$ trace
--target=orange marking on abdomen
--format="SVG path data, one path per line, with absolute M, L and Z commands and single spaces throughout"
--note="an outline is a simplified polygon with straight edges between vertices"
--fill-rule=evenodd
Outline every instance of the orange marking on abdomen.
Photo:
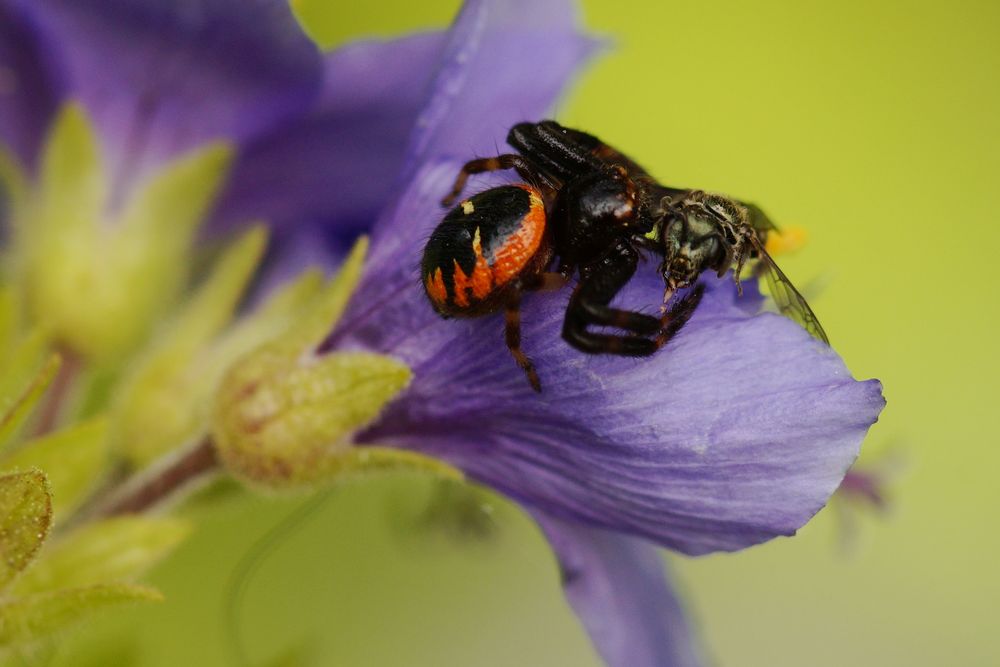
M 472 242 L 472 246 L 476 259 L 470 276 L 463 271 L 457 260 L 453 260 L 454 264 L 453 282 L 454 292 L 454 303 L 461 308 L 467 308 L 473 300 L 479 301 L 488 296 L 493 287 L 493 271 L 483 255 L 481 243 L 481 236 L 479 228 L 477 228 Z
M 457 260 L 453 260 L 453 274 L 452 278 L 454 293 L 454 304 L 461 308 L 465 308 L 469 306 L 469 302 L 467 288 L 470 282 Z
M 442 271 L 440 267 L 437 267 L 432 274 L 428 274 L 425 280 L 425 287 L 428 294 L 433 302 L 442 306 L 446 304 L 447 300 L 447 291 L 443 279 Z
M 541 245 L 545 234 L 546 222 L 544 203 L 536 190 L 530 186 L 521 186 L 530 194 L 529 210 L 517 231 L 509 237 L 502 246 L 495 250 L 492 265 L 493 278 L 497 285 L 502 285 L 516 277 L 536 253 Z
M 476 260 L 472 275 L 472 289 L 474 297 L 480 300 L 486 297 L 492 289 L 493 285 L 493 271 L 483 255 L 480 228 L 477 226 L 474 236 L 472 245 Z

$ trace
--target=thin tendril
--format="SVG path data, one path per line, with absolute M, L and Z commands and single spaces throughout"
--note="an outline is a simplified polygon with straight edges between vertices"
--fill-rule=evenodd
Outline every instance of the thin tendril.
M 271 528 L 255 543 L 236 565 L 226 585 L 225 602 L 222 621 L 224 632 L 231 656 L 236 664 L 242 667 L 251 664 L 241 630 L 239 612 L 243 606 L 247 591 L 254 576 L 267 557 L 290 536 L 300 529 L 333 494 L 335 487 L 330 487 L 316 493 Z

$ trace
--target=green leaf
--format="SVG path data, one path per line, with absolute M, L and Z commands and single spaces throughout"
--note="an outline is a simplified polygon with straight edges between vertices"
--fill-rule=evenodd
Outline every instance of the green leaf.
M 52 506 L 57 519 L 64 518 L 81 503 L 99 480 L 102 471 L 109 461 L 108 428 L 107 419 L 95 418 L 30 441 L 0 462 L 5 469 L 24 469 L 35 467 L 45 471 L 53 491 Z
M 142 466 L 203 433 L 207 424 L 207 400 L 217 383 L 222 370 L 203 356 L 210 342 L 230 320 L 263 254 L 266 241 L 266 230 L 258 227 L 251 230 L 229 248 L 214 266 L 211 274 L 175 318 L 142 355 L 118 392 L 114 409 L 114 443 L 137 466 Z
M 58 355 L 52 354 L 40 362 L 36 360 L 41 348 L 32 338 L 16 353 L 11 365 L 5 369 L 6 376 L 0 380 L 0 449 L 4 446 L 18 431 L 40 399 L 58 371 L 62 361 Z
M 110 519 L 82 527 L 60 542 L 45 549 L 30 570 L 19 578 L 13 589 L 18 595 L 56 589 L 87 586 L 105 582 L 133 581 L 165 557 L 191 533 L 190 523 L 180 519 L 130 516 Z
M 127 584 L 108 584 L 37 594 L 4 602 L 0 606 L 0 647 L 9 647 L 26 644 L 40 640 L 60 631 L 101 610 L 128 603 L 148 601 L 162 601 L 162 596 L 157 590 L 143 586 Z
M 0 590 L 6 587 L 32 561 L 47 536 L 51 521 L 51 497 L 45 476 L 41 471 L 33 470 L 0 476 Z

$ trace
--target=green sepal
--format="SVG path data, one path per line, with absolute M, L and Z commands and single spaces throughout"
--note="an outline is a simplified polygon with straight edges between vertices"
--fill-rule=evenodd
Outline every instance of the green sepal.
M 23 170 L 16 157 L 4 145 L 0 144 L 0 199 L 6 202 L 3 208 L 6 208 L 8 220 L 14 225 L 19 225 L 27 197 L 28 190 L 27 181 Z
M 300 321 L 274 342 L 290 353 L 299 353 L 321 342 L 332 330 L 342 315 L 361 277 L 365 258 L 370 243 L 366 236 L 362 236 L 356 242 L 334 278 L 322 289 Z
M 52 508 L 57 521 L 67 516 L 79 506 L 100 479 L 101 473 L 109 461 L 108 426 L 106 418 L 94 418 L 27 442 L 10 455 L 0 461 L 0 467 L 7 469 L 24 469 L 35 467 L 45 471 L 53 491 Z
M 0 476 L 0 590 L 6 588 L 33 560 L 43 543 L 49 531 L 52 515 L 51 496 L 45 476 L 39 469 Z
M 0 284 L 0 368 L 4 369 L 8 368 L 8 356 L 10 352 L 19 341 L 23 324 L 19 290 L 8 284 Z
M 53 330 L 55 334 L 81 326 L 81 309 L 104 298 L 103 277 L 94 266 L 95 256 L 104 261 L 103 253 L 96 252 L 103 236 L 102 216 L 109 190 L 94 129 L 82 107 L 74 103 L 65 105 L 53 122 L 41 155 L 35 188 L 15 230 L 16 269 L 20 272 L 19 281 L 34 320 Z M 81 298 L 81 292 L 86 292 L 87 298 Z M 80 334 L 89 335 L 89 328 Z
M 53 123 L 41 154 L 37 191 L 32 212 L 48 224 L 56 224 L 65 232 L 90 229 L 100 217 L 108 196 L 109 187 L 95 130 L 84 108 L 79 103 L 68 103 L 60 111 Z M 60 240 L 54 234 L 51 240 Z M 68 244 L 68 238 L 61 243 Z
M 119 260 L 115 272 L 126 288 L 137 293 L 126 306 L 124 313 L 129 330 L 118 336 L 124 341 L 136 341 L 148 332 L 150 325 L 161 318 L 164 306 L 172 303 L 188 278 L 194 235 L 207 213 L 228 173 L 233 153 L 232 147 L 222 141 L 200 147 L 165 165 L 144 184 L 124 206 L 113 240 L 111 254 Z
M 135 580 L 174 550 L 191 532 L 191 524 L 183 519 L 128 516 L 109 519 L 84 526 L 56 544 L 47 545 L 33 566 L 16 581 L 12 592 L 22 595 L 57 589 L 81 587 L 110 582 L 126 582 Z
M 114 443 L 136 467 L 140 467 L 195 438 L 206 431 L 208 398 L 214 390 L 222 371 L 209 352 L 210 343 L 230 320 L 263 255 L 267 236 L 265 228 L 257 227 L 246 233 L 226 251 L 214 266 L 211 274 L 173 320 L 155 339 L 147 351 L 141 355 L 132 372 L 119 389 L 114 410 Z
M 43 349 L 40 344 L 40 338 L 32 337 L 27 340 L 14 355 L 8 366 L 4 370 L 4 376 L 0 381 L 0 450 L 4 447 L 18 432 L 56 375 L 61 365 L 61 358 L 56 354 L 50 354 L 39 359 Z
M 206 371 L 219 376 L 237 359 L 292 328 L 310 312 L 313 304 L 318 302 L 324 288 L 324 277 L 320 269 L 308 269 L 293 280 L 275 289 L 257 309 L 240 319 L 214 343 L 205 360 L 207 364 Z
M 376 473 L 391 472 L 416 472 L 425 473 L 441 479 L 459 483 L 464 480 L 464 472 L 441 460 L 412 451 L 383 446 L 354 447 L 334 471 L 339 477 L 365 476 Z
M 37 594 L 0 603 L 0 648 L 13 648 L 44 639 L 54 633 L 61 631 L 99 611 L 126 603 L 162 601 L 163 597 L 157 590 L 149 587 L 131 584 L 106 584 Z
M 17 231 L 18 265 L 26 288 L 27 304 L 36 321 L 45 322 L 58 342 L 89 360 L 117 364 L 145 337 L 167 309 L 172 307 L 189 274 L 191 249 L 198 224 L 203 220 L 228 172 L 233 150 L 223 143 L 205 145 L 164 165 L 132 186 L 116 215 L 110 200 L 110 187 L 93 125 L 80 105 L 72 103 L 65 106 L 56 119 L 43 153 L 38 183 Z

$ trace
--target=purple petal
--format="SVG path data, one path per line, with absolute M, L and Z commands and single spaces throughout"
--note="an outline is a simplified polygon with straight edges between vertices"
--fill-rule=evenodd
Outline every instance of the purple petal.
M 565 595 L 580 619 L 596 649 L 609 667 L 696 667 L 704 663 L 684 612 L 684 607 L 666 580 L 662 559 L 656 548 L 640 540 L 560 521 L 536 512 L 536 518 L 558 558 Z
M 409 150 L 409 172 L 424 160 L 442 156 L 460 156 L 466 159 L 506 151 L 499 146 L 511 125 L 523 120 L 535 120 L 550 112 L 557 96 L 580 66 L 597 50 L 600 42 L 582 35 L 576 27 L 576 3 L 566 0 L 535 1 L 531 0 L 468 0 L 451 29 L 428 101 L 419 117 Z
M 39 36 L 26 21 L 22 11 L 0 0 L 0 143 L 13 151 L 25 165 L 32 166 L 41 140 L 60 100 L 62 87 L 57 74 L 46 60 L 46 50 Z
M 113 174 L 126 181 L 154 162 L 217 137 L 241 142 L 296 114 L 312 102 L 320 86 L 321 60 L 317 49 L 299 28 L 285 0 L 31 0 L 23 5 L 59 49 L 72 94 L 80 98 L 95 118 L 109 154 Z
M 327 56 L 324 91 L 316 109 L 301 120 L 251 143 L 242 151 L 215 215 L 217 230 L 252 219 L 265 219 L 280 230 L 289 224 L 306 225 L 312 222 L 330 222 L 343 234 L 356 233 L 370 226 L 395 186 L 409 136 L 427 93 L 435 63 L 440 57 L 445 35 L 438 33 L 413 36 L 388 42 L 367 42 L 350 45 Z
M 410 177 L 412 166 L 431 156 L 445 154 L 469 156 L 497 152 L 497 142 L 516 121 L 540 117 L 549 110 L 568 79 L 596 49 L 599 43 L 580 34 L 575 25 L 575 4 L 566 0 L 541 3 L 474 0 L 466 4 L 447 35 L 422 35 L 386 43 L 365 43 L 349 46 L 329 56 L 322 104 L 304 120 L 249 146 L 240 160 L 216 216 L 218 229 L 244 222 L 251 216 L 264 217 L 277 226 L 321 224 L 342 237 L 370 227 L 380 206 Z
M 884 405 L 878 381 L 855 382 L 836 353 L 816 341 L 792 321 L 775 314 L 752 314 L 759 300 L 750 284 L 738 298 L 730 280 L 706 279 L 706 295 L 688 326 L 665 348 L 647 360 L 585 355 L 564 344 L 559 335 L 568 292 L 528 295 L 522 314 L 524 342 L 542 377 L 544 393 L 534 394 L 502 345 L 502 316 L 446 321 L 433 314 L 416 276 L 423 242 L 442 214 L 437 201 L 449 186 L 458 164 L 445 162 L 426 165 L 386 218 L 384 232 L 375 238 L 367 273 L 346 317 L 327 345 L 362 347 L 392 354 L 406 361 L 416 373 L 412 385 L 359 440 L 411 448 L 452 462 L 476 479 L 558 517 L 641 536 L 689 554 L 738 549 L 781 535 L 791 535 L 825 504 L 855 458 L 862 439 Z M 653 263 L 646 262 L 626 292 L 622 305 L 655 309 L 663 289 Z

